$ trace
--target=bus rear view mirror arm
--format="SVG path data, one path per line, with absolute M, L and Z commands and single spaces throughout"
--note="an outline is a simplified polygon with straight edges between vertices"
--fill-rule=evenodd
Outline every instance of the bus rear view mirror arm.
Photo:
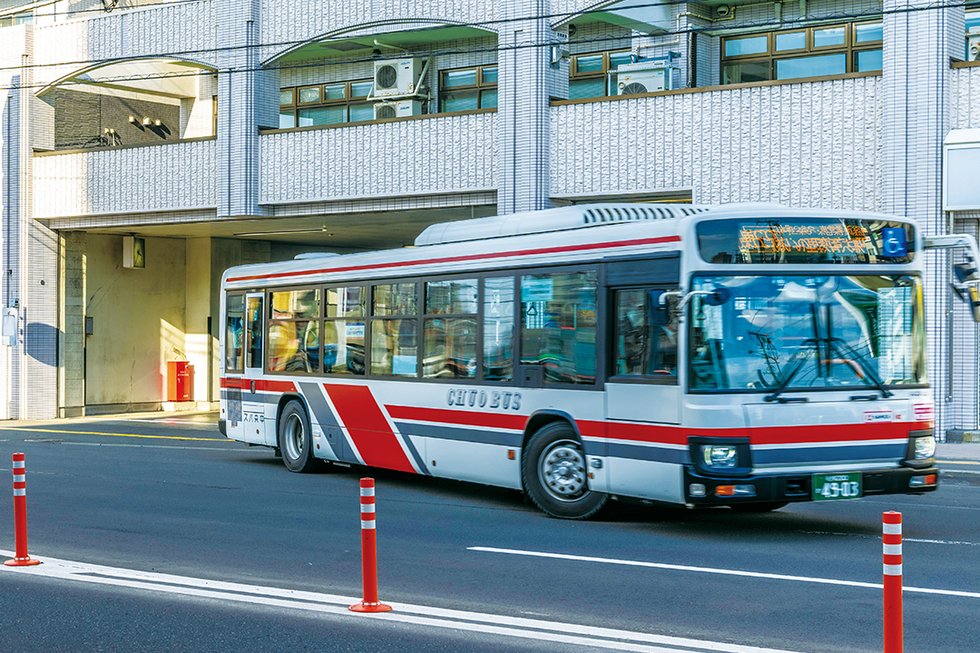
M 730 292 L 727 288 L 721 287 L 714 290 L 696 290 L 685 292 L 680 290 L 676 291 L 668 291 L 661 294 L 659 298 L 659 305 L 666 308 L 670 299 L 675 298 L 680 298 L 673 309 L 679 312 L 682 311 L 691 300 L 697 296 L 701 296 L 705 298 L 705 303 L 709 305 L 716 306 L 723 304 L 730 298 Z
M 965 262 L 954 264 L 952 268 L 954 279 L 951 283 L 952 289 L 959 298 L 969 304 L 971 309 L 973 320 L 980 323 L 980 266 L 980 250 L 974 237 L 968 234 L 951 234 L 945 235 L 925 236 L 925 249 L 964 249 Z

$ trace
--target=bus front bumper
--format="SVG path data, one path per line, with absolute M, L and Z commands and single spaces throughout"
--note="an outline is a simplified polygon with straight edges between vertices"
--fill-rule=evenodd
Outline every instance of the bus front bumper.
M 815 473 L 764 474 L 737 476 L 705 475 L 692 466 L 684 466 L 684 495 L 687 504 L 697 506 L 715 506 L 760 503 L 781 503 L 811 501 L 815 499 L 813 488 Z M 859 498 L 865 496 L 891 494 L 916 494 L 935 491 L 939 483 L 939 471 L 935 464 L 920 468 L 902 467 L 854 472 L 860 475 L 861 490 L 859 496 L 838 498 Z

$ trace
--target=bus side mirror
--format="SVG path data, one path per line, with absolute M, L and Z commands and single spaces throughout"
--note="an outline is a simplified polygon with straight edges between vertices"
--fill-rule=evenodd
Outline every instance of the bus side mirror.
M 664 326 L 669 324 L 671 320 L 671 312 L 675 309 L 676 299 L 672 300 L 673 295 L 668 291 L 656 290 L 651 292 L 650 297 L 650 308 L 648 318 L 650 326 Z

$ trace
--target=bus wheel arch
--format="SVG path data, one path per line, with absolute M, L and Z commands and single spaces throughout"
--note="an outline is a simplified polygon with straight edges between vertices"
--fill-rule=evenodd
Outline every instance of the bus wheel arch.
M 316 460 L 313 454 L 312 433 L 310 422 L 309 412 L 302 398 L 296 395 L 284 395 L 279 402 L 276 421 L 277 446 L 284 464 L 289 471 L 300 473 L 310 472 L 316 464 Z
M 526 430 L 521 459 L 521 482 L 525 493 L 537 507 L 550 516 L 569 519 L 587 519 L 600 511 L 608 500 L 609 495 L 589 489 L 587 460 L 581 438 L 574 426 L 574 421 L 561 415 L 551 413 L 532 417 Z

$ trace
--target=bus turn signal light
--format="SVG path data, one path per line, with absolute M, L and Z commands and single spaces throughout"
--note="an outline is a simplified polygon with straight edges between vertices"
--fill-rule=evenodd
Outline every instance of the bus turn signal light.
M 927 474 L 929 475 L 917 476 L 913 476 L 910 480 L 909 487 L 920 487 L 933 486 L 937 484 L 937 474 Z
M 719 497 L 754 496 L 756 495 L 754 484 L 739 484 L 737 485 L 720 485 L 715 488 L 715 494 Z

